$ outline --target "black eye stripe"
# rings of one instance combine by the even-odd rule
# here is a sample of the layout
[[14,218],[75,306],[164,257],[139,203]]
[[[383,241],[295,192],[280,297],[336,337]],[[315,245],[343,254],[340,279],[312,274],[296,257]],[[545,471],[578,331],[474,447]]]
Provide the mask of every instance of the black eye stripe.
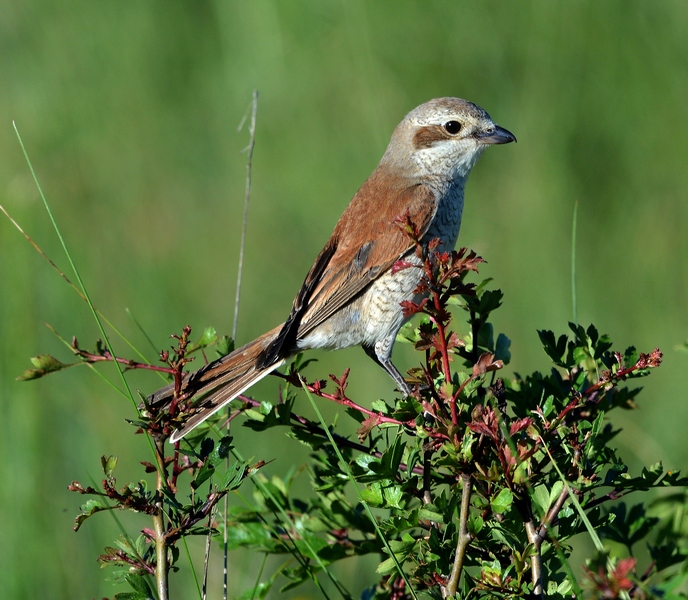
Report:
[[457,121],[453,120],[445,123],[443,127],[449,134],[454,135],[458,133],[461,129],[461,124]]

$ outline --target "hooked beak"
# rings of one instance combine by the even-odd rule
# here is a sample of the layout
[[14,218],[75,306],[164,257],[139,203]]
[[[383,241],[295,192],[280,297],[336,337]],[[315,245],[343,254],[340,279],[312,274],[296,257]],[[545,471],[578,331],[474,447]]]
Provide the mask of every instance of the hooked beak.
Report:
[[475,136],[481,144],[489,145],[504,144],[517,141],[515,136],[506,129],[496,125],[493,127],[481,132],[476,133]]

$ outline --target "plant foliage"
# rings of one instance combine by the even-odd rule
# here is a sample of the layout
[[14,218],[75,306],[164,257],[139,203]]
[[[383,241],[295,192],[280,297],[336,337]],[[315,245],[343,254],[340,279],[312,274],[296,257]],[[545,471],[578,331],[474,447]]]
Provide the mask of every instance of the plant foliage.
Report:
[[[74,482],[69,489],[89,497],[77,518],[75,529],[97,512],[126,509],[158,517],[156,525],[135,539],[123,537],[99,557],[103,564],[124,567],[131,591],[116,598],[149,598],[153,593],[146,576],[155,576],[160,596],[160,571],[178,568],[178,544],[186,535],[218,535],[226,529],[229,550],[248,548],[259,554],[284,554],[289,560],[275,573],[268,573],[245,597],[266,597],[268,593],[328,578],[343,599],[353,595],[329,568],[335,563],[365,554],[378,557],[374,584],[360,595],[365,599],[440,598],[682,598],[687,554],[685,509],[688,479],[657,464],[632,474],[611,444],[619,431],[612,423],[615,409],[634,409],[641,389],[628,384],[661,365],[662,352],[615,351],[609,338],[594,328],[570,323],[568,333],[537,332],[552,366],[549,371],[501,378],[500,371],[511,360],[508,337],[495,331],[489,319],[502,302],[501,291],[467,281],[468,274],[477,272],[482,259],[465,249],[441,254],[417,244],[422,268],[400,260],[394,269],[424,268],[423,302],[403,304],[407,316],[418,315],[398,336],[418,350],[421,365],[408,373],[415,393],[391,401],[350,398],[347,389],[349,373],[309,382],[303,372],[308,362],[298,355],[283,377],[285,383],[276,402],[242,396],[231,403],[229,420],[240,418],[256,439],[272,428],[287,428],[295,443],[308,445],[311,459],[303,469],[287,465],[284,474],[267,479],[258,469],[273,456],[258,456],[255,465],[242,460],[233,440],[210,422],[172,447],[164,443],[192,406],[194,399],[179,398],[166,407],[145,406],[131,424],[154,440],[155,462],[142,461],[145,472],[158,474],[155,486],[146,479],[118,487],[114,474],[117,458],[103,457],[104,478],[99,489]],[[162,352],[163,368],[117,358],[126,367],[166,371],[179,386],[191,354],[218,342],[225,354],[232,345],[209,328],[194,344],[186,327],[173,350]],[[309,419],[300,413],[304,395],[339,404],[356,425],[356,435],[348,435],[346,425]],[[232,508],[222,519],[215,510],[221,497],[251,479],[254,503]],[[569,566],[573,537],[587,535],[597,549],[580,574]],[[71,366],[42,354],[21,378],[32,379]],[[115,360],[100,343],[92,353],[72,341],[76,362]],[[671,487],[671,491],[650,501],[640,494],[633,505],[625,502],[627,494]],[[296,477],[309,477],[312,493],[303,496],[294,491]],[[418,234],[408,218],[398,223],[415,239]]]

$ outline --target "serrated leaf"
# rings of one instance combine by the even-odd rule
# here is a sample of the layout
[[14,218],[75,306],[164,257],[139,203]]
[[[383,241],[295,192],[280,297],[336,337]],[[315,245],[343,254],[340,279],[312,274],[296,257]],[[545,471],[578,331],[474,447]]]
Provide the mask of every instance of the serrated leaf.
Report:
[[379,399],[372,402],[371,405],[372,410],[377,411],[383,414],[389,414],[390,408],[384,400]]
[[362,500],[368,504],[377,507],[383,505],[383,495],[382,488],[379,482],[375,481],[369,486],[363,489],[360,494]]
[[565,358],[567,346],[567,339],[565,335],[560,336],[556,341],[553,331],[547,330],[538,330],[537,332],[545,351],[550,358],[557,366],[566,367]]
[[216,353],[219,357],[223,357],[229,354],[234,350],[235,344],[233,339],[226,335],[219,338],[215,349]]
[[125,576],[126,581],[139,596],[140,598],[145,599],[152,598],[154,597],[151,589],[144,577],[137,574],[131,573]]
[[189,344],[187,348],[187,352],[190,353],[206,347],[212,344],[217,341],[218,337],[215,328],[211,327],[206,327],[198,341],[194,343]]
[[379,465],[380,461],[378,458],[371,455],[365,454],[359,454],[355,459],[355,464],[363,468],[367,472],[375,472],[378,470],[372,468],[371,465]]
[[405,444],[402,436],[397,436],[394,440],[389,448],[385,451],[380,460],[382,465],[390,477],[394,477],[398,471],[406,444]]
[[222,481],[221,489],[226,489],[230,491],[238,488],[248,474],[248,464],[246,463],[235,462],[232,466],[229,467]]
[[275,547],[269,531],[259,522],[245,522],[241,523],[232,523],[227,528],[227,538],[228,548],[231,550],[241,547],[258,548],[269,550]]
[[[214,446],[205,459],[203,465],[194,479],[191,483],[192,489],[198,489],[199,486],[212,476],[218,464],[228,456],[231,446],[232,436],[225,436]],[[207,452],[209,448],[202,449]],[[204,439],[202,446],[206,443]]]
[[470,533],[475,536],[482,530],[485,524],[484,520],[481,516],[477,515],[470,515],[468,523],[468,528]]
[[78,515],[75,519],[74,531],[78,531],[85,520],[98,512],[106,510],[110,510],[110,507],[95,499],[89,499],[85,504],[80,507],[81,514]]
[[403,493],[400,486],[396,485],[394,485],[383,488],[383,493],[385,501],[385,507],[402,509],[404,507],[400,504],[403,497]]

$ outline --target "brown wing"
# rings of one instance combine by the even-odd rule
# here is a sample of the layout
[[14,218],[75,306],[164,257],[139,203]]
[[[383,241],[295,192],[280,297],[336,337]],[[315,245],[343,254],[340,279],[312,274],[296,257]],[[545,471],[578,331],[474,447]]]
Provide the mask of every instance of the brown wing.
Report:
[[295,301],[290,315],[277,338],[266,351],[261,364],[266,366],[288,355],[293,349],[297,338],[303,337],[347,304],[412,248],[412,243],[408,236],[392,222],[407,211],[422,235],[427,230],[436,210],[437,203],[433,192],[422,184],[405,182],[400,186],[399,179],[388,176],[379,166],[354,197],[337,224],[330,239],[310,270]]

